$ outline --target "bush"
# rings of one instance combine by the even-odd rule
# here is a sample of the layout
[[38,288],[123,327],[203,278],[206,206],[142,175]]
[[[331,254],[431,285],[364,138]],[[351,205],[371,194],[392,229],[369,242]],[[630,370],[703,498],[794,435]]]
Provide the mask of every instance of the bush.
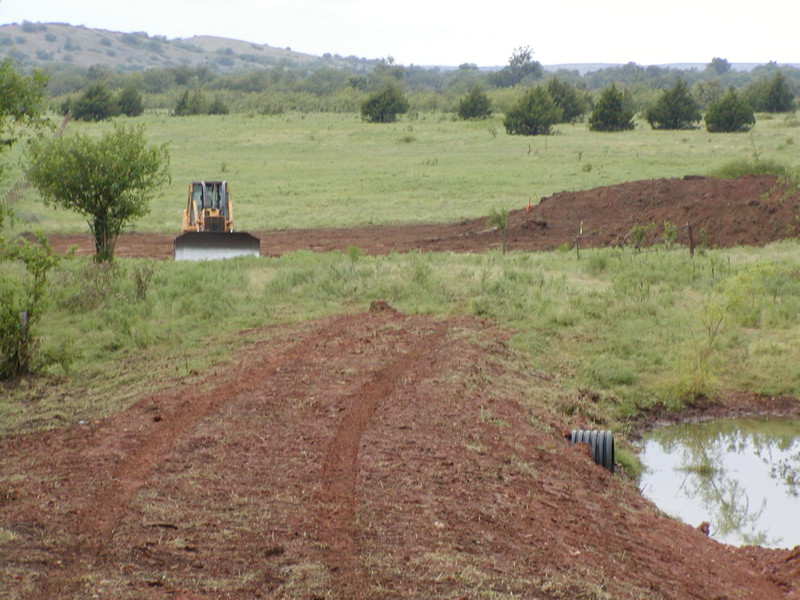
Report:
[[790,88],[784,75],[779,72],[769,79],[762,79],[753,83],[746,88],[745,97],[755,112],[783,113],[793,112],[795,108],[794,95]]
[[22,241],[9,242],[0,236],[0,264],[8,265],[14,263],[21,265],[22,269],[10,269],[15,276],[0,278],[0,342],[0,379],[6,379],[26,374],[31,370],[39,342],[34,335],[35,327],[45,307],[46,301],[46,285],[48,273],[57,262],[45,238],[41,238],[34,244]]
[[476,85],[471,87],[467,96],[461,99],[459,103],[458,114],[460,118],[465,120],[476,119],[484,119],[490,117],[492,113],[491,99]]
[[80,97],[72,104],[73,116],[76,120],[91,121],[101,121],[110,118],[119,114],[119,106],[103,83],[99,82],[89,86]]
[[772,175],[778,177],[792,178],[792,174],[789,168],[782,164],[770,159],[762,160],[755,160],[741,159],[729,162],[709,173],[710,176],[718,178],[733,179],[749,175]]
[[506,113],[504,123],[507,133],[514,135],[549,135],[552,131],[552,126],[563,119],[563,111],[555,103],[549,93],[542,87],[536,87],[525,93]]
[[710,105],[705,117],[706,127],[709,132],[739,132],[748,131],[755,122],[755,117],[752,107],[731,88],[727,93],[718,100]]
[[377,92],[368,97],[361,105],[361,111],[362,117],[366,122],[381,123],[386,123],[395,122],[398,114],[402,114],[407,112],[409,108],[408,98],[396,84],[390,83]]
[[142,95],[134,86],[128,85],[120,91],[118,103],[121,113],[131,117],[135,117],[141,115],[144,109]]
[[602,92],[591,115],[589,122],[591,131],[612,132],[631,130],[634,128],[633,117],[633,112],[625,108],[624,103],[623,94],[617,90],[616,85],[613,84]]
[[682,79],[678,79],[672,89],[665,90],[656,103],[646,114],[646,119],[653,129],[673,130],[690,129],[702,119],[698,103],[694,100],[689,92],[686,84]]
[[580,92],[573,86],[556,78],[552,78],[547,84],[546,89],[555,103],[562,111],[562,122],[569,123],[576,121],[586,112],[586,100],[584,92]]

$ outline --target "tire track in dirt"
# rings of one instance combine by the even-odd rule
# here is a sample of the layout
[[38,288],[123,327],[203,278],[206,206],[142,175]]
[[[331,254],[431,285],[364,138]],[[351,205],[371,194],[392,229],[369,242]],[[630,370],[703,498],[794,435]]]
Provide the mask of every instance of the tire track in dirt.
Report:
[[79,539],[60,564],[58,572],[49,574],[40,580],[29,598],[35,599],[67,597],[67,590],[75,590],[81,573],[91,568],[93,557],[108,555],[105,551],[114,535],[115,526],[125,515],[131,500],[181,438],[187,435],[203,421],[277,373],[281,368],[302,358],[315,346],[320,346],[347,333],[353,315],[341,315],[314,323],[314,327],[277,355],[269,355],[252,363],[241,362],[243,369],[228,368],[230,375],[210,390],[196,389],[183,394],[179,402],[163,411],[154,418],[147,407],[153,402],[152,397],[139,401],[131,407],[107,419],[101,427],[105,432],[98,436],[100,443],[86,451],[87,464],[92,462],[92,456],[104,456],[119,439],[130,435],[129,424],[146,416],[146,420],[126,449],[126,454],[109,473],[96,472],[75,478],[66,485],[73,489],[72,494],[85,497],[86,502],[79,512],[74,527]]
[[369,577],[360,562],[356,541],[358,530],[356,519],[357,498],[356,490],[359,473],[359,449],[363,435],[380,404],[392,395],[393,390],[412,374],[430,366],[426,360],[432,347],[438,346],[446,336],[448,329],[447,323],[439,323],[431,333],[415,340],[414,345],[398,358],[376,373],[373,379],[363,385],[345,400],[346,405],[335,435],[328,448],[323,462],[322,485],[319,495],[321,507],[319,515],[321,539],[327,548],[325,559],[327,566],[332,575],[338,597],[345,598],[363,598],[368,596]]

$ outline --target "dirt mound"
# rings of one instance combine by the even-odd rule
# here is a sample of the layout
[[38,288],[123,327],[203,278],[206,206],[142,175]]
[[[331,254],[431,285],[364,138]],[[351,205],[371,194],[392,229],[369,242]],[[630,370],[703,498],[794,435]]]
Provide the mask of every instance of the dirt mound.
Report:
[[[800,232],[800,193],[780,183],[773,177],[749,176],[734,180],[690,176],[682,179],[665,179],[631,182],[579,192],[563,192],[543,199],[539,205],[511,211],[507,233],[508,248],[520,250],[551,250],[563,245],[604,246],[631,243],[631,228],[638,225],[645,228],[644,245],[664,241],[664,223],[668,222],[676,227],[676,243],[726,247],[741,245],[762,245],[796,235]],[[253,232],[261,241],[261,255],[277,256],[299,249],[327,251],[356,246],[371,255],[414,250],[437,251],[480,252],[501,246],[501,234],[483,218],[460,223],[364,227],[335,229],[306,229]],[[171,258],[174,236],[165,234],[134,234],[120,235],[116,251],[117,256]],[[93,243],[89,235],[77,236],[54,236],[49,240],[57,252],[64,252],[74,246],[80,254],[93,254]]]
[[370,312],[249,333],[261,337],[237,358],[239,363],[155,395],[106,420],[0,440],[0,597],[68,600],[95,597],[113,600],[141,599],[366,598],[699,598],[797,599],[798,552],[739,550],[718,544],[694,528],[664,517],[629,483],[592,462],[586,445],[568,446],[562,431],[567,427],[542,399],[562,393],[507,348],[507,334],[472,318],[442,319],[404,315],[379,302]]

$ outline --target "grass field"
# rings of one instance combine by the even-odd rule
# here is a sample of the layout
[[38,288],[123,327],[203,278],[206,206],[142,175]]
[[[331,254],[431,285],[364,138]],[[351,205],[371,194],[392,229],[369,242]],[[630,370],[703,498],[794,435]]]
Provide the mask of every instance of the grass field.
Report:
[[[658,401],[675,407],[698,395],[742,391],[800,395],[800,280],[796,239],[767,247],[708,251],[691,259],[685,250],[657,248],[640,253],[625,249],[588,250],[578,260],[574,253],[411,254],[369,257],[355,250],[322,254],[301,251],[279,258],[241,259],[203,264],[121,259],[109,270],[82,259],[64,259],[49,277],[49,305],[37,331],[52,362],[44,376],[1,387],[0,430],[34,428],[102,416],[175,377],[188,377],[229,356],[238,345],[264,334],[255,328],[341,312],[366,310],[371,300],[385,300],[406,313],[471,314],[488,318],[516,332],[512,345],[529,355],[533,368],[554,374],[566,389],[590,388],[601,393],[599,404],[563,400],[559,410],[623,427],[629,417]],[[168,118],[151,114],[142,120],[153,143],[170,142],[173,183],[154,200],[152,213],[135,225],[139,231],[176,232],[187,181],[198,178],[227,178],[236,192],[238,229],[294,228],[393,222],[450,221],[486,215],[495,207],[513,208],[560,190],[589,188],[629,180],[703,173],[732,159],[760,156],[798,168],[796,119],[761,119],[751,135],[712,135],[703,131],[655,132],[646,127],[620,134],[589,133],[583,125],[562,126],[557,136],[528,138],[506,136],[499,120],[465,124],[437,114],[386,126],[363,124],[356,115],[301,115]],[[79,217],[43,207],[31,191],[15,206],[17,230],[83,231]],[[96,133],[112,126],[71,124],[70,130]]]
[[[587,189],[631,180],[701,174],[735,159],[758,157],[773,159],[797,168],[800,163],[795,143],[800,141],[800,124],[794,116],[761,117],[750,134],[709,134],[703,129],[676,132],[654,131],[641,122],[635,131],[610,134],[589,132],[585,124],[558,126],[556,136],[507,136],[500,117],[478,122],[461,122],[445,114],[428,114],[387,125],[364,123],[357,114],[311,114],[264,116],[231,115],[176,118],[152,113],[133,121],[143,124],[152,143],[169,143],[172,181],[152,202],[151,214],[132,225],[139,231],[177,232],[189,180],[227,178],[235,195],[238,230],[256,230],[412,222],[450,222],[487,215],[494,208],[518,208],[558,191]],[[16,207],[19,228],[66,232],[83,231],[87,228],[79,217],[43,207],[32,191]],[[91,124],[72,122],[67,131],[94,135],[112,128],[112,123]],[[12,155],[8,186],[20,171]]]

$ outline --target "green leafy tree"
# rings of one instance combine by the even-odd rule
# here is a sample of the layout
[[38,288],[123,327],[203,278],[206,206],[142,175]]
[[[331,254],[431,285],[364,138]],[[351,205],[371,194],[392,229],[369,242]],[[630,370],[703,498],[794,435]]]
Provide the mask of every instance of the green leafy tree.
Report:
[[570,84],[557,78],[552,78],[547,82],[546,89],[555,103],[562,111],[562,122],[569,123],[576,121],[586,112],[586,97],[576,88]]
[[492,108],[491,101],[478,85],[473,85],[466,96],[461,99],[459,103],[458,114],[460,118],[465,120],[476,119],[484,119],[490,117],[492,113]]
[[75,211],[86,217],[95,241],[96,261],[112,261],[116,239],[126,223],[149,212],[149,200],[155,190],[168,180],[169,155],[166,146],[147,147],[143,128],[118,125],[113,131],[96,140],[84,135],[47,140],[42,138],[33,141],[27,149],[28,166],[26,175],[47,204]]
[[143,99],[142,95],[134,85],[127,85],[119,92],[118,102],[119,108],[121,113],[131,117],[139,116],[143,113],[144,109]]
[[552,126],[562,120],[563,112],[555,103],[545,88],[539,86],[529,90],[514,104],[507,110],[504,123],[507,133],[514,135],[549,135],[552,131]]
[[625,107],[623,94],[617,89],[615,84],[604,89],[597,101],[589,121],[591,131],[610,132],[615,132],[634,129],[633,116],[633,112]]
[[88,87],[84,92],[72,105],[73,117],[78,120],[89,121],[100,121],[110,118],[119,114],[119,106],[103,82],[96,82]]
[[[14,144],[23,128],[27,126],[43,126],[45,122],[42,118],[45,108],[44,93],[47,77],[42,71],[36,70],[29,76],[22,75],[14,69],[11,59],[0,62],[0,151],[10,148]],[[0,175],[3,167],[0,163]]]
[[514,50],[507,66],[491,75],[489,80],[494,86],[504,88],[511,87],[520,83],[527,79],[533,81],[541,78],[544,72],[542,65],[533,59],[533,50],[527,46],[519,47]]
[[654,106],[646,112],[646,119],[654,129],[672,130],[691,129],[702,119],[698,104],[691,95],[685,82],[679,78],[671,89],[664,90]]
[[748,102],[737,94],[731,87],[728,92],[715,102],[710,105],[705,115],[706,128],[710,132],[739,132],[748,131],[755,122],[754,111]]
[[711,72],[719,76],[723,75],[731,70],[731,65],[727,59],[715,57],[706,66],[706,70]]
[[361,114],[363,119],[368,122],[379,123],[386,123],[395,122],[398,114],[402,114],[407,112],[409,108],[409,104],[406,96],[400,88],[395,84],[390,83],[386,85],[380,90],[369,96],[361,105]]

